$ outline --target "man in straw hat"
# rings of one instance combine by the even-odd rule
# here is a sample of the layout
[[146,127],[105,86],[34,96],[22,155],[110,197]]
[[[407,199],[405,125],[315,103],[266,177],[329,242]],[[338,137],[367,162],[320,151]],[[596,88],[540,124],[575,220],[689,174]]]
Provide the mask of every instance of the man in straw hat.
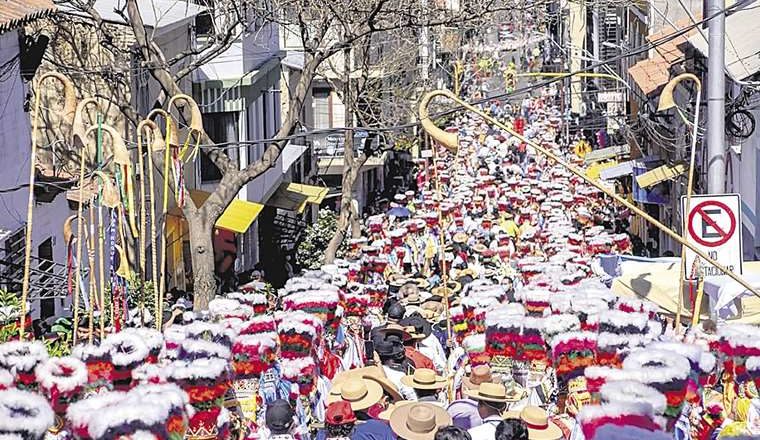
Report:
[[532,406],[527,406],[519,412],[510,412],[505,415],[506,418],[516,418],[521,420],[528,428],[528,440],[561,440],[563,437],[563,431],[554,423],[550,420],[546,411],[540,407]]
[[433,403],[437,405],[441,405],[438,396],[440,390],[446,387],[447,382],[444,377],[436,375],[435,371],[424,368],[414,370],[414,374],[405,376],[401,380],[403,384],[413,388],[417,397],[417,401]]
[[[467,430],[482,424],[482,420],[478,408],[478,402],[466,396],[464,398],[454,401],[448,406],[447,411],[452,417],[454,425]],[[493,381],[491,370],[489,365],[484,364],[472,367],[470,374],[462,379],[462,386],[464,391],[477,389],[481,383]]]
[[396,408],[390,415],[390,425],[399,440],[433,440],[439,428],[451,425],[451,419],[444,409],[431,403],[418,402],[413,404],[403,405]]
[[345,380],[334,385],[329,394],[327,400],[329,406],[336,402],[345,402],[349,404],[357,420],[362,421],[355,427],[352,439],[385,439],[392,438],[392,434],[388,425],[381,421],[373,418],[369,413],[371,409],[380,409],[383,398],[383,389],[379,382],[361,377],[350,377]]
[[506,411],[508,400],[507,392],[504,385],[490,382],[483,382],[475,389],[466,390],[465,394],[472,399],[478,402],[478,411],[482,420],[482,424],[468,430],[473,439],[495,440],[496,428],[499,423],[503,420],[502,414]]

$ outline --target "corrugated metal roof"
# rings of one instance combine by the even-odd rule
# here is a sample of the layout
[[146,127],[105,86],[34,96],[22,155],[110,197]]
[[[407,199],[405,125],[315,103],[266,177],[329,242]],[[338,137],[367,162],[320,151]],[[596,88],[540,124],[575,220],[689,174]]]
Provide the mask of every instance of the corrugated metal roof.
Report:
[[[759,14],[754,5],[745,10],[740,9],[727,16],[725,20],[725,65],[732,77],[742,80],[760,71],[760,36],[757,32]],[[697,34],[688,38],[689,42],[706,57],[708,56],[708,43],[702,35]],[[704,30],[705,36],[708,34],[708,30]]]
[[33,20],[47,16],[55,12],[56,7],[51,0],[4,0],[0,2],[0,33],[16,28],[20,27]]

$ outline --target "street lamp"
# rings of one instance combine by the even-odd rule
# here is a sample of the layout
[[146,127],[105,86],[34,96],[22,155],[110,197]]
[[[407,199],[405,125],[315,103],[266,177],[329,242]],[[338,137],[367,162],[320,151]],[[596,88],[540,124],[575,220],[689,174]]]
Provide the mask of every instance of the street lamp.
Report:
[[446,132],[435,126],[430,119],[427,107],[432,99],[439,96],[448,98],[458,104],[464,109],[477,114],[486,121],[502,129],[566,169],[578,177],[599,190],[665,233],[673,239],[692,251],[705,261],[723,272],[754,295],[760,297],[760,293],[746,280],[720,264],[694,245],[686,241],[683,236],[674,231],[623,197],[588,176],[579,168],[567,162],[560,156],[518,133],[512,128],[506,125],[467,102],[461,99],[448,90],[434,90],[426,94],[422,99],[419,110],[419,115],[423,129],[435,140],[451,151],[456,153],[458,144],[458,134]]
[[[682,73],[669,81],[661,92],[657,111],[660,112],[673,108],[677,108],[682,118],[688,123],[675,102],[674,95],[675,88],[682,80],[693,80],[696,84],[697,88],[696,109],[695,107],[692,135],[692,140],[689,165],[685,208],[682,218],[682,234],[688,226],[686,217],[689,211],[693,189],[693,182],[694,170],[698,132],[698,126],[701,96],[701,81],[697,76],[691,73]],[[683,295],[683,280],[679,277],[679,288],[678,307],[676,319],[677,328],[680,329],[680,324]],[[696,325],[698,318],[698,304],[701,304],[702,296],[702,291],[698,291],[697,299],[693,305],[692,326]],[[681,255],[681,274],[685,278],[686,267],[685,248],[682,244]]]

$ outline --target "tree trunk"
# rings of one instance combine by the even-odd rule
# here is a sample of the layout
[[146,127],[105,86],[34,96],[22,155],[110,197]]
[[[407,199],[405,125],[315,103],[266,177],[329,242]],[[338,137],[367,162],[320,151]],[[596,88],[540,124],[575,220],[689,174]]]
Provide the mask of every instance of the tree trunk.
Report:
[[351,194],[356,174],[353,169],[349,167],[345,167],[343,172],[342,185],[341,204],[339,216],[337,222],[337,227],[326,249],[324,263],[331,264],[336,257],[337,251],[345,238],[346,231],[353,217],[352,212],[351,202],[353,198]]
[[343,50],[344,63],[342,99],[344,106],[344,125],[346,129],[344,135],[344,164],[342,180],[341,207],[336,229],[326,251],[325,263],[329,264],[334,261],[337,251],[345,237],[346,230],[351,223],[352,236],[358,235],[358,221],[353,213],[352,203],[353,199],[352,189],[357,175],[358,170],[354,170],[353,133],[352,127],[354,122],[351,95],[351,50],[350,46]]
[[214,298],[216,291],[215,268],[213,245],[213,230],[214,226],[206,221],[209,216],[204,215],[199,212],[187,218],[189,229],[189,237],[191,245],[191,251],[193,274],[194,304],[194,310],[198,311],[207,309],[209,301]]

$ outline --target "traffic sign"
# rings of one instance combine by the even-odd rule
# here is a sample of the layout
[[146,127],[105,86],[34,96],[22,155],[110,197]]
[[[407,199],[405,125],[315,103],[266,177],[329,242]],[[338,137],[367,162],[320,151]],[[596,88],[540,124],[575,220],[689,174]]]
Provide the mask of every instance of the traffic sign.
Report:
[[[692,196],[688,213],[686,210],[686,197],[682,196],[681,203],[683,217],[686,221],[685,239],[719,263],[737,274],[742,274],[742,253],[741,201],[739,194],[720,194],[718,195],[704,195]],[[723,271],[704,261],[691,250],[685,249],[685,278],[692,278],[697,268],[704,277],[724,276]]]

